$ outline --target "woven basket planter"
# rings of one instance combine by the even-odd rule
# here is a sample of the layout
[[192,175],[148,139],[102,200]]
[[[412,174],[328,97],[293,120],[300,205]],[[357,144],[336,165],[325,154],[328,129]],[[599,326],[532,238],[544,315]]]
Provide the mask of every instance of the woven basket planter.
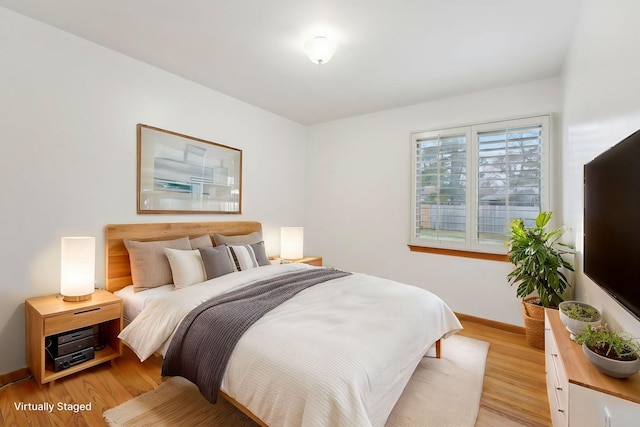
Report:
[[544,340],[545,336],[544,331],[544,307],[539,305],[527,303],[529,301],[537,298],[533,297],[527,297],[522,300],[523,312],[527,342],[531,346],[535,348],[544,349]]

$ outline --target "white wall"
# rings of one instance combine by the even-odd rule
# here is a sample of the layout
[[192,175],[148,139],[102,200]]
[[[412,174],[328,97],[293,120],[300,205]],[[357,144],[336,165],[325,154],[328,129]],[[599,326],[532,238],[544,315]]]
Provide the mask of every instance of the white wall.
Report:
[[[305,127],[182,79],[56,29],[0,8],[0,147],[0,169],[2,200],[0,256],[0,374],[25,367],[24,298],[59,293],[60,237],[70,235],[93,235],[97,237],[97,284],[104,286],[104,225],[110,223],[190,221],[195,220],[259,220],[264,224],[267,252],[279,254],[279,226],[284,225],[302,225],[304,220]],[[243,149],[243,215],[136,215],[136,126],[143,123]]]
[[[135,209],[135,124],[141,122],[244,149],[243,214],[232,219],[260,220],[264,223],[268,252],[278,254],[279,225],[305,225],[305,254],[323,256],[326,264],[415,284],[437,293],[456,311],[514,324],[522,324],[519,302],[504,278],[512,267],[506,263],[415,253],[408,251],[410,191],[410,136],[412,132],[542,113],[557,113],[562,132],[562,152],[557,156],[562,172],[558,174],[555,199],[562,201],[554,208],[578,237],[581,233],[582,165],[640,127],[640,64],[635,53],[640,51],[640,29],[633,18],[640,14],[640,5],[634,0],[619,0],[614,3],[587,0],[562,77],[442,100],[316,125],[309,129],[32,20],[0,8],[0,147],[0,175],[2,182],[0,313],[0,374],[24,367],[24,298],[59,292],[59,238],[66,235],[92,234],[98,237],[97,283],[103,285],[103,226],[108,223],[229,219],[229,216],[181,215],[137,215]],[[640,336],[640,324],[579,272],[576,276],[578,297],[602,308],[609,323]]]
[[454,311],[517,325],[523,324],[519,300],[505,278],[512,267],[510,263],[410,252],[407,246],[410,232],[411,133],[415,132],[545,113],[558,113],[561,108],[561,87],[559,79],[550,79],[457,97],[311,126],[309,131],[305,244],[306,253],[324,256],[325,264],[385,277],[423,287],[442,297]]
[[602,310],[606,321],[614,328],[627,331],[640,337],[640,323],[623,309],[582,273],[582,247],[583,165],[624,138],[640,128],[640,60],[637,54],[640,50],[640,27],[636,21],[640,13],[640,3],[635,0],[618,0],[614,2],[586,0],[564,70],[564,115],[565,119],[563,157],[564,204],[565,220],[577,231],[575,239],[579,250],[576,280],[576,297],[592,304]]

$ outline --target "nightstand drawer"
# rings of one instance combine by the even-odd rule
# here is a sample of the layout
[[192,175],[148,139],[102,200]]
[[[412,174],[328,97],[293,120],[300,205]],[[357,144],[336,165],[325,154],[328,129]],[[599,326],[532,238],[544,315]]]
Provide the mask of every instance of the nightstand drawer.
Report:
[[121,317],[121,304],[110,304],[95,307],[81,308],[76,311],[49,317],[44,319],[44,336],[47,336],[83,327],[84,326],[94,325]]

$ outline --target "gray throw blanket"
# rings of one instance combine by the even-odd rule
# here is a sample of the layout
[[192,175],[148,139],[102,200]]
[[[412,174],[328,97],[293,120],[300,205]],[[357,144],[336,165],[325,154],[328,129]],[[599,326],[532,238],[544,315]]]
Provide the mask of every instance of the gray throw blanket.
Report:
[[314,285],[352,274],[330,268],[315,268],[307,270],[295,272],[249,285],[241,289],[223,294],[204,303],[190,312],[180,324],[168,348],[162,367],[162,376],[182,376],[197,385],[201,393],[212,403],[216,402],[221,383],[228,361],[235,346],[245,331],[265,314],[303,290]]

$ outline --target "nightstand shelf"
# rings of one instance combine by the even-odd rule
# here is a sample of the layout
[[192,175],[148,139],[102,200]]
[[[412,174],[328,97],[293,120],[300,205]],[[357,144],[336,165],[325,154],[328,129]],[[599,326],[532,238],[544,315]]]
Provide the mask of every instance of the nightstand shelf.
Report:
[[[47,296],[28,299],[25,303],[26,329],[26,347],[27,365],[38,382],[42,384],[52,382],[58,379],[85,369],[114,359],[122,355],[122,345],[117,336],[120,332],[122,327],[122,299],[108,292],[103,290],[95,290],[90,300],[78,302],[65,302],[60,296]],[[55,372],[47,364],[45,350],[45,342],[47,337],[89,326],[100,329],[105,348],[95,351],[94,358],[62,370]]]

